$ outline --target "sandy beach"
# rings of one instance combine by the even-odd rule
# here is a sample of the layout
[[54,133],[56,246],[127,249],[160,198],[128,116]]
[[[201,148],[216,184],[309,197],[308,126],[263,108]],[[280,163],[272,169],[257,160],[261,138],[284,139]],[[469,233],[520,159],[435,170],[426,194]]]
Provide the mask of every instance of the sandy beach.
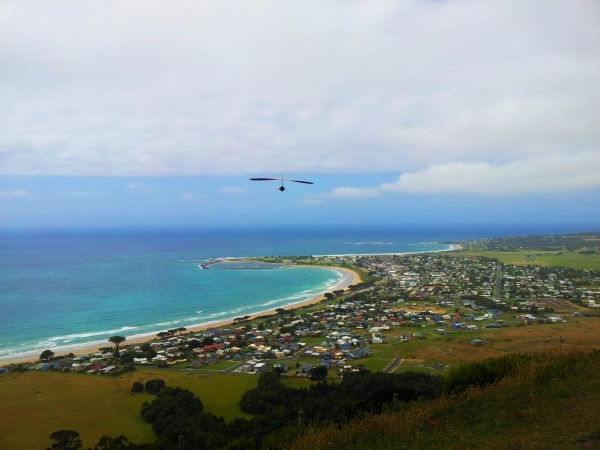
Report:
[[[349,286],[360,282],[360,277],[358,273],[350,269],[328,266],[317,266],[320,268],[333,270],[343,274],[339,282],[328,291],[345,289]],[[186,327],[185,334],[198,332],[211,328],[217,328],[227,326],[232,324],[234,317],[229,317],[221,320],[194,325]],[[38,357],[42,350],[37,350],[1,360],[0,365],[39,362]],[[72,349],[63,349],[55,355],[60,356],[71,352],[76,355],[96,353],[100,347],[107,347],[111,345],[108,341],[101,341],[89,346]],[[315,304],[325,299],[324,295],[325,291],[304,301],[280,306],[278,308],[299,308]],[[136,345],[160,339],[154,334],[147,334],[142,336],[136,336],[129,338],[122,344],[122,348],[131,345]],[[250,320],[262,315],[275,314],[277,308],[272,308],[254,313],[250,316]],[[313,268],[316,266],[303,266],[300,265],[292,267],[296,268],[309,267]]]

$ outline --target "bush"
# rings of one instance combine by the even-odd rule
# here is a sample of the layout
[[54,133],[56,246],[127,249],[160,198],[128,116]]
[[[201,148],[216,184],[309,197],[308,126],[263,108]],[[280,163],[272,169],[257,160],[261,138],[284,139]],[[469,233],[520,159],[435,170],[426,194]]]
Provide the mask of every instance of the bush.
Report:
[[135,381],[132,386],[131,391],[132,392],[136,393],[143,392],[144,388],[144,386],[141,382],[137,381]]
[[166,382],[162,379],[153,379],[146,382],[145,387],[146,392],[153,395],[157,395],[165,386]]
[[517,353],[494,358],[466,363],[456,368],[451,369],[445,379],[443,388],[445,393],[456,393],[461,392],[472,386],[483,386],[489,384],[494,383],[507,376],[515,374],[524,365],[530,363],[535,359],[536,355],[529,353]]

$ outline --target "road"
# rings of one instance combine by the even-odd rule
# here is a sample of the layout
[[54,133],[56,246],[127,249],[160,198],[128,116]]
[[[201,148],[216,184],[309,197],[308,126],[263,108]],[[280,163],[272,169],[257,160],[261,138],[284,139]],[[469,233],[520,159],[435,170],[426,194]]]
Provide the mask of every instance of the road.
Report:
[[500,299],[500,293],[501,273],[501,269],[502,265],[498,262],[497,271],[496,280],[494,298]]
[[402,360],[403,359],[397,358],[390,363],[391,364],[382,371],[385,373],[391,373],[401,364]]

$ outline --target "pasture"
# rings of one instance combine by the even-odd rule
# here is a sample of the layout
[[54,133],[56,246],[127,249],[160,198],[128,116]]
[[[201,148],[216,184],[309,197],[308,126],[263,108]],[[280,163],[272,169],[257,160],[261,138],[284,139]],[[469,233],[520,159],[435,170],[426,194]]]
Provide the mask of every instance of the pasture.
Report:
[[236,417],[251,417],[241,411],[238,404],[243,392],[256,386],[259,377],[224,375],[212,375],[166,370],[141,370],[117,377],[81,374],[33,371],[0,375],[0,396],[4,413],[0,417],[0,449],[30,448],[35,449],[47,448],[50,443],[49,437],[52,432],[64,429],[71,429],[79,432],[86,448],[95,445],[102,435],[117,436],[123,434],[135,443],[152,442],[155,438],[151,426],[143,421],[140,416],[141,404],[146,401],[150,402],[155,397],[145,393],[131,395],[130,390],[134,381],[144,382],[154,378],[163,378],[169,386],[189,389],[203,401],[205,411],[222,416],[228,421]]

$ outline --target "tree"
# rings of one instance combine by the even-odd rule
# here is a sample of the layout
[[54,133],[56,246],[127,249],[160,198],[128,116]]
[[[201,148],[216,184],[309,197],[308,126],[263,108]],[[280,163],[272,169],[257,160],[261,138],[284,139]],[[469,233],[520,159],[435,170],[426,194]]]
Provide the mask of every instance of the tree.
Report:
[[154,395],[158,394],[165,386],[166,382],[162,379],[154,379],[147,381],[145,385],[145,389],[147,393]]
[[41,354],[39,358],[41,360],[46,359],[44,360],[48,360],[54,356],[54,352],[50,350],[44,350]]
[[131,391],[132,392],[136,393],[143,392],[144,388],[144,385],[139,381],[135,381],[132,386]]
[[331,300],[335,297],[334,294],[328,292],[323,295],[329,300]]
[[204,346],[213,345],[215,342],[213,337],[209,336],[205,337],[204,337],[202,341],[202,346]]
[[189,341],[188,345],[188,349],[192,350],[196,348],[199,348],[203,346],[202,342],[196,339],[193,339]]
[[162,339],[166,337],[167,336],[169,336],[169,333],[164,331],[157,333],[157,336]]
[[180,327],[175,330],[178,331],[181,336],[182,332],[186,331],[186,328],[184,327]]
[[94,450],[127,450],[133,448],[131,444],[128,440],[124,435],[120,435],[119,437],[113,438],[106,436],[102,436],[99,441],[94,448]]
[[50,439],[56,441],[51,447],[45,450],[77,450],[82,448],[83,446],[81,439],[79,439],[79,433],[75,431],[71,430],[61,430],[55,432],[51,434]]
[[115,345],[115,353],[114,351],[115,356],[119,356],[119,346],[122,342],[126,341],[126,338],[122,336],[113,336],[109,338],[108,341],[114,343]]
[[326,367],[322,366],[318,366],[313,368],[310,375],[310,379],[313,380],[321,380],[326,378],[328,374],[328,370]]

